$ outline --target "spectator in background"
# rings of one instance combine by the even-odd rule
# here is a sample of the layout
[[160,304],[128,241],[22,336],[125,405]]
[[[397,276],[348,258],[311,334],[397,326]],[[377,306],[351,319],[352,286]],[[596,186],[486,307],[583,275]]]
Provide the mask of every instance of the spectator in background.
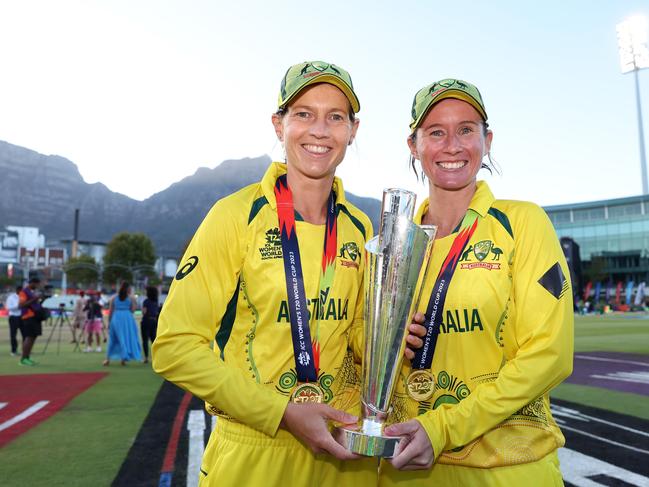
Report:
[[152,344],[155,339],[157,330],[158,317],[160,310],[160,306],[158,300],[158,289],[153,286],[149,286],[146,291],[147,296],[142,305],[141,335],[142,341],[142,348],[144,356],[143,362],[148,364],[149,352],[148,342],[151,341]]
[[21,309],[22,331],[23,337],[22,356],[20,362],[21,365],[33,366],[38,364],[30,358],[31,351],[35,342],[36,338],[42,334],[41,314],[42,308],[36,291],[40,286],[40,279],[36,277],[30,279],[28,285],[19,292],[19,306]]
[[79,330],[79,335],[78,339],[80,343],[83,343],[84,324],[86,320],[86,307],[88,302],[85,296],[85,292],[80,290],[79,297],[75,303],[72,319],[72,334],[73,336],[72,343],[77,343],[77,330]]
[[89,296],[85,307],[86,319],[84,326],[84,331],[87,338],[87,345],[84,351],[87,352],[92,352],[93,335],[95,336],[96,344],[95,352],[102,352],[101,343],[101,335],[103,328],[103,322],[102,307],[95,296]]
[[[106,309],[109,304],[110,304],[110,300],[105,300],[102,294],[98,294],[97,296],[97,300],[102,309]],[[107,342],[107,326],[105,322],[103,322],[102,331],[101,331],[103,340],[103,344]]]
[[5,303],[5,307],[8,311],[9,325],[10,333],[11,355],[16,357],[17,353],[18,344],[17,337],[17,333],[20,329],[22,339],[24,339],[22,328],[21,311],[19,305],[20,299],[19,294],[22,289],[22,286],[17,286],[15,292],[9,295]]
[[128,360],[141,360],[140,344],[137,339],[137,327],[133,316],[136,306],[135,300],[130,295],[130,286],[128,282],[123,282],[119,290],[118,295],[111,298],[109,306],[109,335],[107,355],[103,365],[108,367],[111,359],[121,359],[121,365],[125,365]]

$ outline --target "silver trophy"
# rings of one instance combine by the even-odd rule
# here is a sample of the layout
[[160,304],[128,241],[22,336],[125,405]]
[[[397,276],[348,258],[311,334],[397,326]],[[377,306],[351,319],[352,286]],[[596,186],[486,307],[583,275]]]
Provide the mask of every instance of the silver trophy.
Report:
[[390,409],[390,401],[399,373],[406,344],[407,329],[419,301],[436,230],[436,226],[422,226],[412,223],[416,194],[400,189],[389,189],[384,191],[379,234],[366,243],[365,294],[365,342],[361,392],[362,411],[359,429],[337,428],[334,434],[338,442],[354,453],[387,458],[393,457],[400,438],[384,436],[383,431]]

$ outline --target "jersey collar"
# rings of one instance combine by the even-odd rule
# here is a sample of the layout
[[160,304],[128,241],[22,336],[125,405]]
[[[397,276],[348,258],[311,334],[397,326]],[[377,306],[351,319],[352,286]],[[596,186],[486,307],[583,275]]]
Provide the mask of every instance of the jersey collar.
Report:
[[[489,209],[492,205],[495,199],[486,181],[477,181],[476,190],[469,205],[469,208],[477,212],[481,217],[485,217]],[[419,207],[413,221],[418,224],[421,224],[423,216],[428,211],[429,205],[429,200],[427,197]]]
[[[277,178],[288,171],[286,163],[276,162],[272,162],[266,171],[261,181],[261,189],[264,196],[273,210],[276,210],[276,202],[274,189]],[[336,197],[336,205],[340,205],[347,206],[343,185],[341,180],[337,177],[334,177],[333,187]]]

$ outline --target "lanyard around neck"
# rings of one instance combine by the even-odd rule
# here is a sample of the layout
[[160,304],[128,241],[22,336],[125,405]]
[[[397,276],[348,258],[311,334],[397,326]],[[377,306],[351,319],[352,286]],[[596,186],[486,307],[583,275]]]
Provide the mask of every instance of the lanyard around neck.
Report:
[[316,323],[315,338],[311,341],[308,313],[298,240],[295,223],[295,214],[291,190],[288,186],[286,175],[282,175],[276,181],[275,192],[280,230],[292,338],[298,382],[316,382],[318,373],[320,352],[319,335],[319,319],[324,309],[323,296],[327,295],[326,291],[333,283],[337,242],[337,232],[335,194],[332,190],[328,199],[322,264],[319,278],[318,305],[314,310],[314,318]]
[[458,234],[455,238],[437,276],[425,314],[426,318],[424,325],[426,329],[426,335],[423,339],[424,343],[422,347],[416,351],[414,359],[411,361],[412,369],[430,369],[440,329],[445,301],[450,284],[459,260],[476,228],[479,220],[479,214],[470,208],[464,217]]

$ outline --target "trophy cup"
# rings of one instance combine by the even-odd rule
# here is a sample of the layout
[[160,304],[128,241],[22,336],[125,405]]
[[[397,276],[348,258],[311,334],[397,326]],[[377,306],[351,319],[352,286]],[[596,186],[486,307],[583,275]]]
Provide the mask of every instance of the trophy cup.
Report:
[[408,326],[421,296],[421,292],[436,230],[436,226],[422,226],[412,223],[416,194],[400,189],[386,189],[383,194],[382,213],[378,235],[366,243],[365,292],[365,341],[361,391],[361,419],[357,429],[337,428],[334,434],[338,442],[354,453],[387,458],[393,457],[400,438],[383,436],[384,425],[390,411],[390,401],[401,367],[405,347]]

